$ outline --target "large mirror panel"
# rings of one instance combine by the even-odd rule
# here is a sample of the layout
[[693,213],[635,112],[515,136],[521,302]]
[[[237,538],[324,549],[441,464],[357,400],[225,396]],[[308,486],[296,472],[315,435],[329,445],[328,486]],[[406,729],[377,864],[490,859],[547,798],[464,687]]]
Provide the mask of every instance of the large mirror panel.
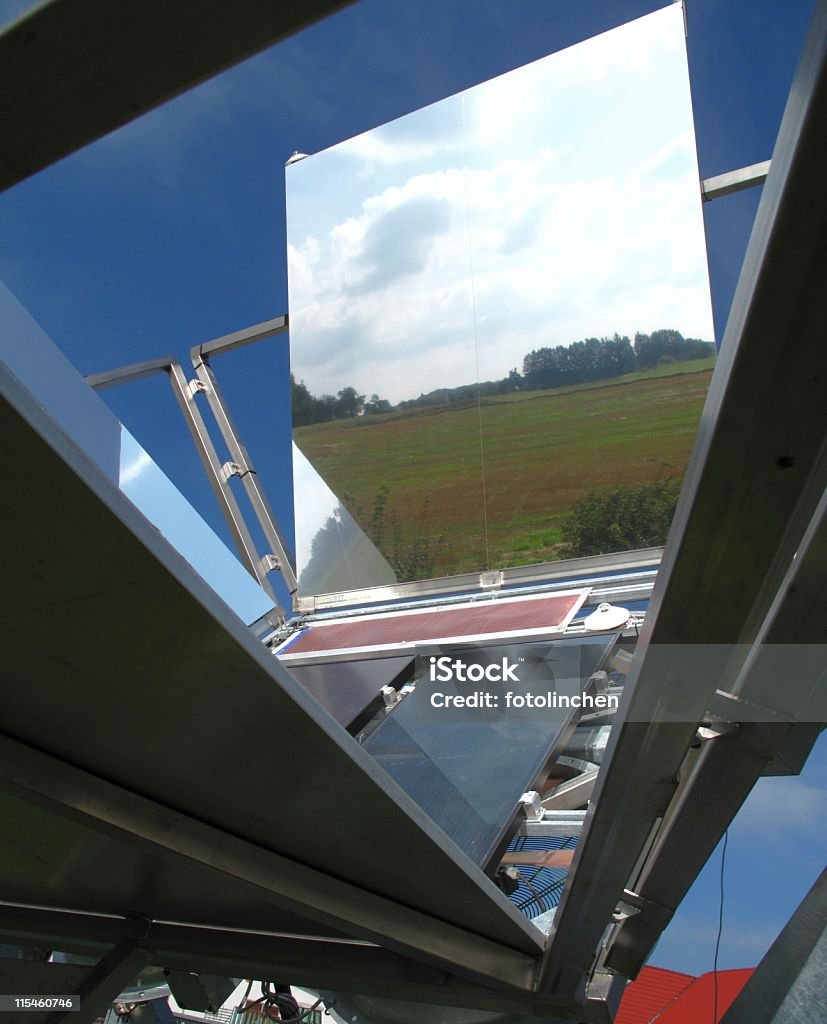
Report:
[[469,210],[485,474],[488,553],[492,568],[663,544],[710,378],[714,353],[712,314],[682,11],[677,4],[470,90],[463,97]]
[[[715,350],[681,10],[677,4],[295,163],[287,168],[289,267],[294,434],[297,446],[402,582],[662,542],[696,429]],[[347,573],[324,572],[331,590],[346,589]],[[308,506],[296,487],[297,531]],[[594,527],[595,537],[583,542],[581,524]]]
[[[484,516],[479,424],[455,415],[453,425],[440,416],[423,417],[409,403],[424,392],[467,385],[475,403],[476,358],[463,155],[461,98],[453,97],[288,167],[287,177],[293,415],[295,444],[383,555],[399,581],[457,572],[484,548]],[[296,487],[296,529],[302,533],[308,505]],[[342,590],[353,574],[343,566]]]

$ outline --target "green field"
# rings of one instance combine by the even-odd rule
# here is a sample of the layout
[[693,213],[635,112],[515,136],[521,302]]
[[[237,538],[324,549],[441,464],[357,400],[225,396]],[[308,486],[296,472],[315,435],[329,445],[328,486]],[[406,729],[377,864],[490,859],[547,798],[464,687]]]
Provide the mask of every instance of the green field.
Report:
[[[441,575],[559,558],[562,522],[575,501],[593,489],[683,477],[712,372],[712,359],[673,364],[611,380],[547,391],[521,392],[486,398],[480,403],[415,409],[374,416],[364,416],[299,428],[294,432],[297,443],[336,494],[343,497],[369,535],[381,531],[380,546],[391,559],[417,545],[428,547],[427,575]],[[385,489],[387,494],[384,515],[376,497]]]

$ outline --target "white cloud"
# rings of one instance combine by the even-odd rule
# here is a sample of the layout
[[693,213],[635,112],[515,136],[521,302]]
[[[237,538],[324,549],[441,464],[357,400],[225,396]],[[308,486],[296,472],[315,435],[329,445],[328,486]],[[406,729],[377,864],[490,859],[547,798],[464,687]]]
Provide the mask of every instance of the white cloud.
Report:
[[[502,377],[532,349],[603,335],[673,327],[692,337],[713,337],[699,191],[685,68],[675,59],[682,44],[676,12],[665,11],[524,68],[296,165],[291,185],[290,307],[293,366],[313,393],[334,393],[346,385],[396,401],[436,388],[473,382],[478,363],[482,380]],[[329,201],[341,181],[372,169],[380,161],[395,163],[391,177],[386,170],[361,179],[361,198],[354,209],[351,187],[346,211],[304,238],[298,224],[314,220],[320,185]],[[449,105],[460,106],[468,137],[461,146],[445,136]],[[302,194],[302,176],[312,163],[312,188]],[[438,126],[436,141],[416,132]]]
[[[789,842],[793,836],[800,838],[805,835],[818,839],[827,848],[827,834],[824,823],[827,816],[827,789],[803,782],[797,777],[762,778],[746,800],[734,822],[733,829],[747,833],[760,833],[764,842]],[[781,826],[780,830],[768,827],[770,822]]]

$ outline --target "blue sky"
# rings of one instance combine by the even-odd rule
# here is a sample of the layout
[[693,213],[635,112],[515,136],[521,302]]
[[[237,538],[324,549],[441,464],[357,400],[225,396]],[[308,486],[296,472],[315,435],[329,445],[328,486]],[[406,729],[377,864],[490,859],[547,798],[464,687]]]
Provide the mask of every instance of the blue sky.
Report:
[[[663,6],[634,0],[417,0],[362,0],[357,4],[147,115],[0,196],[0,276],[81,372],[90,373],[169,352],[186,364],[190,345],[287,312],[284,163],[294,150],[313,154],[418,108]],[[690,1],[688,46],[701,175],[708,176],[769,158],[812,7],[810,0]],[[763,781],[732,830],[728,858],[729,887],[722,952],[722,966],[753,965],[816,876],[825,854],[824,804],[825,748],[823,740],[802,779]],[[215,366],[281,523],[289,530],[291,459],[283,442],[289,426],[288,353],[283,336],[217,360]],[[105,392],[106,401],[222,536],[225,529],[164,379]],[[721,334],[759,196],[756,191],[716,201],[705,210],[716,330]],[[717,880],[714,857],[654,955],[653,963],[697,972],[710,966],[717,918]],[[0,1],[0,14],[11,16],[23,5]],[[778,808],[798,810],[777,827]]]

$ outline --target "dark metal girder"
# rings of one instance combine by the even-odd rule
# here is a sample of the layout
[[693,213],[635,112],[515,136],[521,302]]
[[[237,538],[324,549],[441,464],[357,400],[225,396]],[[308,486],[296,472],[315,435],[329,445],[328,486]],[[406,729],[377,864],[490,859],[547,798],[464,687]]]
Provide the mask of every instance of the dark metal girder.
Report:
[[147,799],[0,734],[0,787],[113,835],[123,837],[166,860],[194,863],[255,887],[263,899],[319,923],[389,947],[421,961],[443,967],[484,984],[489,982],[524,990],[532,989],[537,960],[457,927],[323,873],[199,822],[176,810]]
[[51,0],[10,26],[0,37],[0,122],[3,126],[3,155],[0,190],[11,186],[224,69],[349,4],[351,0],[191,0]]
[[[476,1008],[493,1012],[556,1016],[599,1020],[598,1011],[588,1012],[570,999],[528,994],[518,995],[472,984],[451,972],[420,963],[369,943],[319,938],[233,931],[159,922],[149,924],[142,943],[151,953],[151,962],[166,969],[260,978],[281,977],[292,984],[416,1002]],[[0,936],[14,941],[56,943],[63,952],[96,956],[112,945],[124,928],[123,919],[0,904]],[[73,967],[74,971],[87,972],[88,968]]]
[[80,1005],[78,1010],[57,1012],[48,1018],[48,1024],[67,1024],[72,1020],[79,1024],[91,1024],[97,1018],[105,1015],[114,999],[130,984],[152,958],[142,945],[149,926],[143,922],[124,922],[126,932],[95,966],[90,968],[77,993]]

